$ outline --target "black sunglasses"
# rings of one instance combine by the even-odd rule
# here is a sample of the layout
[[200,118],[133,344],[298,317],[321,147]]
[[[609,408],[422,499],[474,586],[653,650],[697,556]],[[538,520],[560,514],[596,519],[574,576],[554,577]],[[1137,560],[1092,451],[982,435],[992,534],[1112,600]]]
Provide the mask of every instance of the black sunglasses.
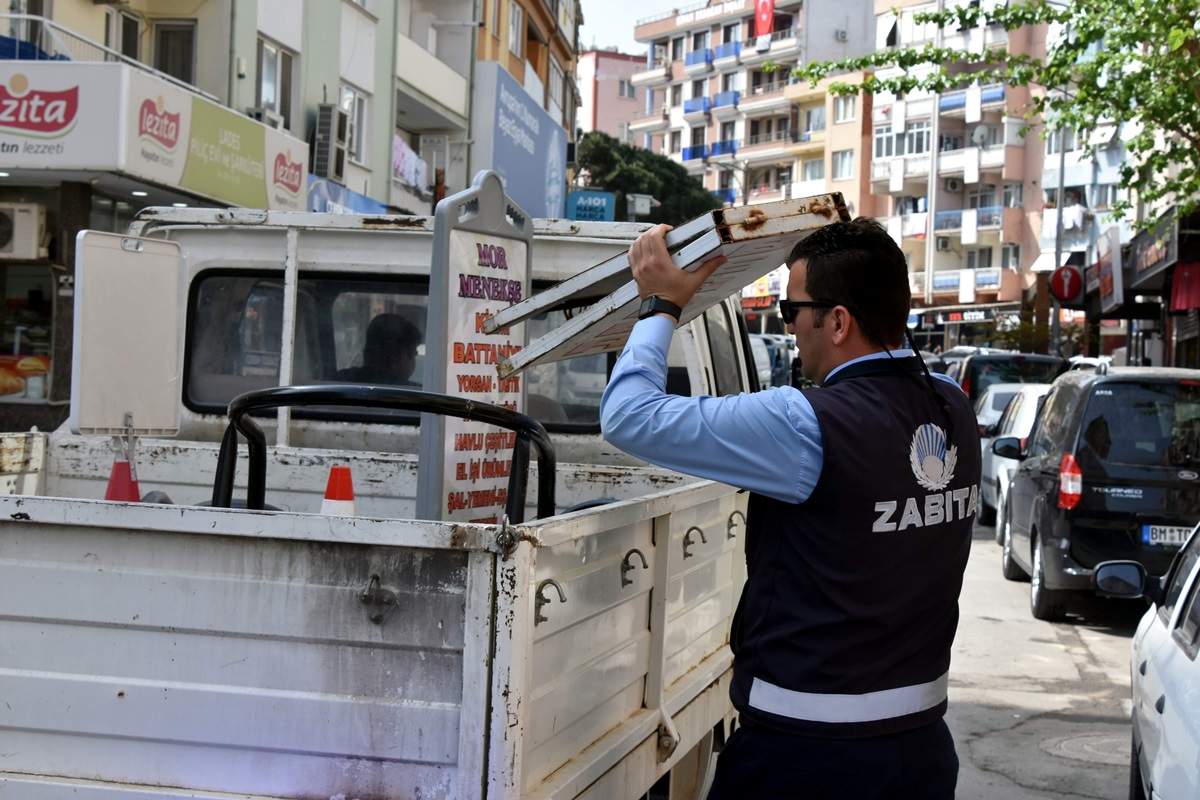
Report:
[[836,307],[839,303],[820,301],[795,301],[784,298],[779,299],[779,306],[785,324],[793,324],[796,316],[802,308],[823,308],[827,309]]

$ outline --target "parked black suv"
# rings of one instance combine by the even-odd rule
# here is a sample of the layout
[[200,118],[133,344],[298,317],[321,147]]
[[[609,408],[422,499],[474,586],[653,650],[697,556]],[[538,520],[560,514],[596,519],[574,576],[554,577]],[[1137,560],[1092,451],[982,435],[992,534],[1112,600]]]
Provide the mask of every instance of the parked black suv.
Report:
[[1155,577],[1166,573],[1174,554],[1200,518],[1200,370],[1149,368],[1102,368],[1095,371],[1071,371],[1056,379],[1023,452],[1018,438],[997,438],[992,444],[995,454],[1020,460],[1000,516],[1003,574],[1012,581],[1031,575],[1031,611],[1036,618],[1050,620],[1063,616],[1072,592],[1091,591],[1092,569],[1102,561],[1117,559],[1137,560]]
[[969,398],[973,406],[989,386],[999,383],[1050,383],[1059,375],[1068,369],[1069,364],[1066,359],[1050,355],[995,351],[985,351],[969,356],[961,363],[953,375]]

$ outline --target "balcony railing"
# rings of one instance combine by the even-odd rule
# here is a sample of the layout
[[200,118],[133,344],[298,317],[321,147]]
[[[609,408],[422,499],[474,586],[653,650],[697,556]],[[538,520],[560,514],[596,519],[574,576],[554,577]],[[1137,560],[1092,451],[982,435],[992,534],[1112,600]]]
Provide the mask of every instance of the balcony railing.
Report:
[[749,137],[745,141],[745,146],[749,147],[773,143],[792,142],[796,139],[791,130],[780,130],[769,133],[756,134]]
[[732,42],[727,42],[717,47],[714,52],[714,59],[733,58],[740,56],[742,44],[739,40]]
[[713,51],[707,48],[702,50],[697,50],[687,53],[685,57],[685,67],[691,67],[701,65],[711,65],[713,58]]
[[991,206],[987,207],[982,207],[977,209],[977,227],[998,227],[1002,221],[1003,208],[999,206]]
[[708,0],[698,0],[698,2],[691,3],[671,10],[662,12],[635,20],[635,25],[639,26],[671,18],[680,15],[708,7]]
[[705,158],[707,154],[707,150],[706,145],[696,145],[682,148],[682,160],[687,161],[701,159]]
[[[964,108],[966,104],[966,90],[956,90],[941,95],[938,106],[940,112]],[[981,93],[981,103],[984,104],[1003,101],[1005,97],[1005,86],[1000,84],[983,87]]]
[[[965,273],[974,273],[974,286],[976,290],[990,291],[999,290],[1002,282],[1001,269],[996,267],[973,268],[942,270],[935,271],[932,275],[933,284],[932,288],[935,293],[952,293],[959,291]],[[910,284],[916,291],[923,291],[925,277],[924,273],[913,273],[910,277]]]
[[698,97],[689,99],[684,102],[684,114],[703,113],[709,113],[712,105],[711,100],[707,97]]
[[710,148],[709,153],[710,158],[723,155],[736,155],[738,142],[735,140],[722,140],[713,143]]
[[[940,211],[935,214],[935,231],[954,230],[962,228],[963,209],[955,209],[953,210]],[[1003,208],[999,206],[989,206],[975,209],[976,213],[976,228],[997,227],[1002,223]]]
[[713,109],[725,107],[737,107],[740,97],[740,91],[736,90],[730,90],[716,94],[712,99],[711,106]]
[[105,62],[124,63],[180,87],[193,94],[198,94],[214,102],[221,103],[217,97],[173,76],[162,72],[60,25],[52,20],[35,15],[15,14],[0,14],[0,55],[0,60]]
[[712,193],[720,202],[727,204],[732,204],[736,202],[737,196],[736,190],[732,188],[728,188],[724,189],[713,190]]
[[760,84],[749,89],[747,96],[754,99],[771,95],[777,93],[782,92],[786,86],[796,82],[795,80],[790,78],[785,80],[778,80]]

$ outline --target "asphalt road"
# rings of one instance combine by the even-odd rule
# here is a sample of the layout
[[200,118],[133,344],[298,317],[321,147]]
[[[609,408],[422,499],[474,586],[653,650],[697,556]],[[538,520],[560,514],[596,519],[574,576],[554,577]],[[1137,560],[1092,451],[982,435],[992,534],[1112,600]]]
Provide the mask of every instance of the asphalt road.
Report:
[[1142,613],[1141,606],[1125,602],[1088,599],[1065,624],[1036,621],[1029,612],[1029,583],[1008,582],[1001,576],[999,547],[994,543],[993,529],[980,526],[976,531],[960,603],[961,615],[951,663],[949,722],[961,761],[957,797],[963,800],[1126,798],[1130,740],[1129,643]]

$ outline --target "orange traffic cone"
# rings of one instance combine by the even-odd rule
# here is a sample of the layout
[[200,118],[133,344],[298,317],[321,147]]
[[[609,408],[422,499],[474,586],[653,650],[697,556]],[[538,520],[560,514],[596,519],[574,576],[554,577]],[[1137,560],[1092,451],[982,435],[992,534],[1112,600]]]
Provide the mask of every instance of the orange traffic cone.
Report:
[[351,471],[348,465],[336,465],[331,468],[321,509],[322,514],[331,515],[352,516],[356,515]]
[[106,489],[105,500],[112,501],[139,502],[141,498],[139,483],[133,473],[131,463],[127,460],[116,458],[113,463]]

